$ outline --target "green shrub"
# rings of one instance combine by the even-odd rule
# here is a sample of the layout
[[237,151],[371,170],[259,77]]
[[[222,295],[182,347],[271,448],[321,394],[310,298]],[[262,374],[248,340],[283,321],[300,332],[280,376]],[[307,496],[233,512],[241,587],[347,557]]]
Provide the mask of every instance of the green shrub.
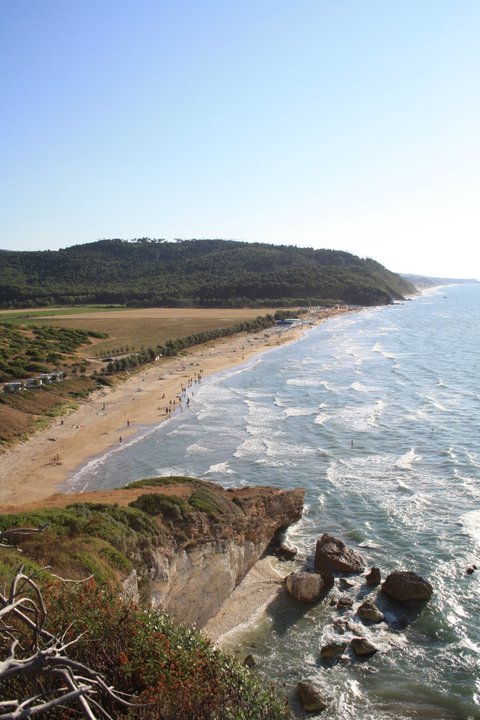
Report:
[[128,505],[131,507],[136,508],[150,515],[161,515],[166,519],[172,521],[186,519],[191,511],[187,503],[181,499],[174,496],[169,496],[158,493],[153,494],[142,495]]
[[[262,687],[257,678],[247,669],[215,648],[200,633],[179,624],[162,612],[138,609],[135,605],[122,603],[115,595],[90,581],[78,587],[53,586],[45,593],[48,615],[48,629],[66,633],[66,640],[72,640],[84,633],[68,650],[72,659],[94,668],[105,676],[108,685],[113,685],[117,691],[133,694],[151,705],[137,710],[125,709],[106,698],[102,698],[102,705],[113,717],[143,720],[283,720],[288,717],[284,701]],[[64,717],[58,710],[58,715],[52,712],[51,718]]]

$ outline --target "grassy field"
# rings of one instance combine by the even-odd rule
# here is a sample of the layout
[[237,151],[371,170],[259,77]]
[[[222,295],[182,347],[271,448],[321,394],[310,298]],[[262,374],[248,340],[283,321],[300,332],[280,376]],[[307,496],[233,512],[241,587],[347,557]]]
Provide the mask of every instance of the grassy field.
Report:
[[49,311],[18,311],[0,314],[0,322],[11,321],[27,326],[33,324],[86,330],[108,334],[108,339],[91,339],[92,344],[79,349],[78,353],[84,360],[112,354],[138,351],[145,348],[164,344],[166,340],[184,337],[194,333],[221,327],[228,327],[253,318],[275,312],[273,308],[218,309],[174,308],[114,309],[114,308],[91,307]]
[[[10,444],[25,438],[36,429],[43,426],[53,416],[67,412],[74,400],[85,396],[95,388],[95,380],[90,377],[92,372],[103,371],[107,366],[100,358],[130,354],[200,332],[228,327],[274,312],[273,308],[239,309],[218,309],[158,308],[136,309],[93,307],[4,312],[0,314],[0,382],[31,377],[58,369],[66,370],[71,377],[69,381],[46,386],[40,390],[8,394],[0,393],[0,452]],[[90,332],[107,335],[108,337],[93,337]]]

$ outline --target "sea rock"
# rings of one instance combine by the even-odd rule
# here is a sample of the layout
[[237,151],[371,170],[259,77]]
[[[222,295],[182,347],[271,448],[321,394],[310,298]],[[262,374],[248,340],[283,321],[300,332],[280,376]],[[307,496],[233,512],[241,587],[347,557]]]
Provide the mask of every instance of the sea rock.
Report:
[[312,712],[324,710],[328,705],[327,699],[325,697],[312,683],[302,681],[297,684],[297,688],[303,708],[306,711]]
[[325,581],[321,574],[300,571],[291,573],[285,578],[285,584],[288,592],[296,599],[303,602],[315,602],[320,599],[325,589]]
[[370,622],[377,623],[381,622],[385,619],[384,615],[381,611],[375,604],[371,599],[367,599],[363,604],[358,607],[356,612],[358,616],[362,619]]
[[350,608],[353,606],[353,602],[352,598],[349,597],[344,595],[339,598],[336,604],[337,608],[339,609],[343,609]]
[[414,572],[408,571],[393,571],[385,580],[382,584],[382,590],[391,597],[401,602],[410,603],[415,603],[427,600],[432,596],[433,590],[432,585]]
[[356,655],[361,656],[366,656],[371,655],[379,651],[376,647],[365,638],[361,637],[354,637],[350,642],[352,649]]
[[381,580],[381,574],[380,569],[376,567],[372,567],[368,573],[365,578],[366,584],[370,586],[376,586],[380,584]]
[[340,590],[341,589],[347,590],[352,588],[355,586],[355,582],[352,580],[348,578],[340,578],[339,583]]
[[327,534],[323,534],[316,544],[315,565],[315,569],[319,571],[341,572],[354,573],[363,571],[365,564],[363,558],[352,549],[348,547],[339,539]]
[[474,563],[466,568],[466,573],[469,574],[473,574],[477,567]]
[[327,659],[341,655],[346,650],[347,644],[346,642],[332,641],[334,642],[329,643],[322,647],[320,653],[322,658]]
[[243,662],[243,666],[251,668],[256,666],[256,661],[253,655],[252,654],[248,654],[245,658]]
[[282,543],[273,549],[273,554],[281,560],[290,560],[294,559],[297,554],[297,549],[288,545],[284,543]]

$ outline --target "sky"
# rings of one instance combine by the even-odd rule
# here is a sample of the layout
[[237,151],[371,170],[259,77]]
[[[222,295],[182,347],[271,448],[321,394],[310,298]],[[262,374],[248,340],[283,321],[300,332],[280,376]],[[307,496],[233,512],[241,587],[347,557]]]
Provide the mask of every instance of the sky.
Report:
[[106,238],[220,238],[343,250],[375,259],[392,271],[444,277],[480,278],[480,1],[469,0],[0,0],[0,248],[16,250],[56,249]]

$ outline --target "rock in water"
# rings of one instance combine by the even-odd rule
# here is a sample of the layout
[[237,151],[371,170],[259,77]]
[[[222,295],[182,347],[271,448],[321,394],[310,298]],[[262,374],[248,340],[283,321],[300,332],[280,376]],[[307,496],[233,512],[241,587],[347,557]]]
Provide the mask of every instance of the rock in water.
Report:
[[353,605],[353,599],[347,596],[341,596],[338,600],[336,604],[338,609],[342,609],[351,608]]
[[363,558],[357,553],[346,545],[339,539],[327,534],[323,534],[316,544],[315,569],[320,571],[341,572],[357,573],[363,571],[365,564]]
[[393,571],[385,580],[382,584],[382,590],[391,597],[401,602],[410,603],[415,603],[431,599],[433,591],[432,585],[414,572],[408,571]]
[[322,647],[320,653],[321,653],[321,657],[326,659],[334,657],[343,654],[348,644],[344,642],[334,641]]
[[273,553],[277,557],[282,560],[290,560],[294,559],[298,552],[296,548],[289,546],[285,543],[281,543],[281,544],[274,548]]
[[378,648],[377,648],[365,638],[361,637],[356,637],[351,639],[351,646],[356,655],[360,656],[364,656],[371,655],[378,652]]
[[358,607],[356,612],[358,616],[362,619],[370,622],[377,623],[381,622],[385,619],[384,615],[381,611],[375,604],[372,600],[367,599],[363,604]]
[[315,602],[320,599],[325,589],[325,581],[321,574],[305,572],[293,572],[286,577],[285,582],[287,590],[293,597],[302,602]]
[[255,667],[257,663],[253,655],[252,654],[248,654],[245,658],[243,662],[243,665],[250,668]]
[[380,584],[381,580],[381,574],[380,569],[376,567],[372,567],[370,571],[365,578],[366,584],[370,586],[376,586]]
[[304,710],[312,712],[324,710],[328,704],[326,699],[314,685],[310,683],[302,681],[298,683],[297,688],[302,704]]

